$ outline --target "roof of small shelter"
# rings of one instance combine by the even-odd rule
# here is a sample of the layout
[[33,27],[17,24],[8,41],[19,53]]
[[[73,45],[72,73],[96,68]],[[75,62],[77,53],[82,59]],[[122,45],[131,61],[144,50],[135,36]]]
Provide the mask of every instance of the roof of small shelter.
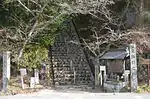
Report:
[[0,62],[3,58],[3,55],[4,54],[0,53]]
[[105,53],[100,59],[105,59],[109,60],[114,59],[124,59],[129,56],[127,50],[125,49],[117,49],[115,50],[110,50]]

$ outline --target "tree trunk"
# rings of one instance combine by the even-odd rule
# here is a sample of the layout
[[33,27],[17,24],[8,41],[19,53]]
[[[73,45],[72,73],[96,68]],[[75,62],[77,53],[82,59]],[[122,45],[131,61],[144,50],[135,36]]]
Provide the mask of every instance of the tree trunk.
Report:
[[100,70],[99,69],[100,65],[99,58],[97,55],[95,58],[95,65],[94,63],[95,67],[95,85],[98,86],[100,85],[99,76]]
[[50,46],[49,49],[49,54],[50,62],[50,66],[49,70],[50,76],[52,83],[52,87],[56,86],[55,85],[55,83],[54,78],[55,80],[54,75],[53,63],[52,58],[52,46]]

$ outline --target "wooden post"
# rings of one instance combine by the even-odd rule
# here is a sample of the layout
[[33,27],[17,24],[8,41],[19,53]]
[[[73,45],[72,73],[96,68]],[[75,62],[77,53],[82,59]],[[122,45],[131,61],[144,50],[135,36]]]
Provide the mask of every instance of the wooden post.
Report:
[[74,84],[76,84],[76,72],[74,68]]
[[10,78],[10,52],[8,51],[6,52],[4,52],[3,55],[3,89],[5,93],[7,90],[8,82]]
[[150,65],[148,65],[148,84],[150,87]]
[[27,75],[26,69],[25,68],[21,68],[20,70],[21,80],[21,85],[22,89],[25,89],[24,82],[24,76]]
[[21,76],[21,85],[22,89],[25,89],[23,76]]
[[137,63],[136,50],[136,45],[134,44],[130,44],[130,68],[131,66],[130,71],[131,73],[130,74],[131,78],[130,76],[131,84],[131,92],[136,92],[138,86],[137,75]]
[[99,76],[100,80],[100,84],[102,88],[104,87],[104,83],[106,80],[106,66],[100,66],[100,71]]
[[148,53],[148,84],[150,87],[150,55]]

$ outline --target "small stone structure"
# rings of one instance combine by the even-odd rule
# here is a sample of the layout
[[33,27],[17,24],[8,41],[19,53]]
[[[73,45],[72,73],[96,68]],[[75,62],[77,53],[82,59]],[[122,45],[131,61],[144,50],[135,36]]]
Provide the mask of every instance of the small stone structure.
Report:
[[[136,92],[137,90],[138,85],[137,74],[137,63],[136,48],[136,44],[130,44],[126,49],[122,49],[109,51],[102,56],[101,59],[102,60],[106,60],[107,64],[106,66],[107,70],[106,69],[107,75],[106,73],[107,77],[106,79],[107,79],[104,83],[104,87],[105,89],[109,89],[111,91],[118,92],[125,87],[128,87],[130,83],[130,86],[131,92]],[[127,60],[128,58],[130,62],[128,66]],[[130,75],[130,81],[129,78],[129,73]],[[128,67],[130,68],[127,68]]]
[[79,43],[80,43],[78,36],[72,23],[73,22],[68,22],[67,25],[68,26],[67,30],[70,30],[67,32],[66,30],[65,33],[60,33],[57,37],[56,41],[53,46],[52,49],[52,59],[54,70],[55,83],[62,85],[70,84],[83,85],[89,85],[93,84],[93,80],[94,80],[88,63],[86,59],[85,54],[83,50],[83,49]]
[[127,64],[127,60],[129,57],[129,51],[126,49],[114,49],[116,50],[111,50],[106,53],[101,57],[101,61],[105,61],[106,69],[106,74],[104,74],[105,79],[103,83],[103,84],[102,88],[103,87],[105,91],[110,92],[120,92],[121,90],[129,85],[129,79],[130,69],[128,67],[131,65]]

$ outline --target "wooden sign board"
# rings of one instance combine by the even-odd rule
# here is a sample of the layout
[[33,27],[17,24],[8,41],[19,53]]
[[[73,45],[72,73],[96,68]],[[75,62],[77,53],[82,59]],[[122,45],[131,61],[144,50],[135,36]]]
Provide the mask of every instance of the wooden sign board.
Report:
[[106,71],[106,66],[100,66],[100,71]]
[[150,65],[150,59],[145,59],[141,57],[138,59],[140,60],[140,64],[146,65]]
[[27,75],[27,72],[25,68],[21,68],[20,71],[21,76],[23,76]]

